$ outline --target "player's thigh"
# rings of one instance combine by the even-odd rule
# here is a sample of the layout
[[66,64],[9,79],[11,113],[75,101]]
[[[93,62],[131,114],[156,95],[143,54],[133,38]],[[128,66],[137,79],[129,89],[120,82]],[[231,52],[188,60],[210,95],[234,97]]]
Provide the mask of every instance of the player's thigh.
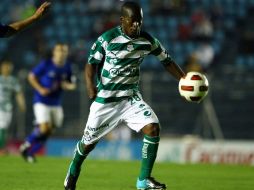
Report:
[[158,124],[159,122],[158,118],[154,111],[153,110],[143,99],[140,93],[139,93],[137,94],[136,94],[130,98],[129,98],[128,102],[125,103],[125,110],[126,110],[123,116],[123,120],[127,126],[136,131],[139,132],[141,129],[149,124],[156,123]]
[[50,107],[44,104],[40,103],[35,103],[33,106],[34,112],[36,123],[37,124],[43,124],[47,123],[49,124],[51,123],[50,108]]
[[63,123],[64,115],[63,109],[62,106],[55,106],[51,108],[52,124],[55,127],[61,127]]
[[7,112],[0,110],[0,129],[6,129],[10,126],[12,117],[12,112]]
[[120,121],[120,115],[117,108],[118,104],[116,103],[111,103],[103,104],[95,102],[93,102],[90,108],[90,112],[88,118],[82,139],[83,144],[92,144],[96,142],[101,138],[107,134],[113,129],[117,126]]

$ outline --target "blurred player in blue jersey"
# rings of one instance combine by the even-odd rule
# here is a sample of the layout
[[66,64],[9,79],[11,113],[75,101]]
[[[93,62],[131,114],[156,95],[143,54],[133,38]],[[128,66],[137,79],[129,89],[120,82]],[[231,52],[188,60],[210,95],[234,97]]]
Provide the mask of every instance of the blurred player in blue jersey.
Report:
[[[111,131],[120,125],[124,125],[136,131],[144,134],[142,153],[141,169],[137,181],[136,186],[138,190],[162,190],[166,189],[166,185],[157,181],[151,176],[153,167],[155,161],[160,140],[160,127],[158,118],[152,109],[143,99],[139,89],[140,69],[140,65],[145,57],[149,55],[155,55],[169,74],[179,81],[185,74],[179,66],[174,61],[166,50],[157,39],[141,29],[143,21],[143,13],[141,7],[135,2],[125,2],[122,7],[120,20],[121,25],[111,29],[102,34],[92,46],[85,69],[85,78],[87,91],[90,98],[94,101],[90,107],[90,111],[82,139],[77,143],[74,155],[65,179],[64,184],[65,190],[75,190],[77,181],[81,170],[81,165],[88,155],[94,148],[99,140]],[[94,83],[97,76],[97,84]]]
[[55,127],[61,127],[62,125],[64,115],[63,110],[61,104],[62,98],[62,94],[63,90],[73,90],[76,88],[75,79],[72,73],[71,64],[67,61],[68,53],[68,46],[65,44],[56,44],[53,50],[53,54],[51,59],[43,61],[32,70],[29,74],[28,78],[29,82],[34,89],[34,95],[33,106],[36,123],[36,126],[30,135],[26,139],[24,143],[20,146],[20,150],[22,155],[26,161],[31,163],[35,161],[35,157],[34,156],[43,146]]
[[43,14],[47,11],[50,6],[51,3],[47,2],[44,2],[36,11],[32,16],[24,20],[18,21],[11,24],[5,25],[4,26],[1,22],[0,25],[0,38],[7,37],[11,36],[22,30],[36,21],[41,18]]
[[19,82],[15,77],[11,75],[13,69],[13,65],[11,61],[7,60],[3,60],[2,62],[1,60],[0,71],[1,75],[0,76],[0,154],[4,154],[7,151],[5,145],[6,147],[7,137],[7,130],[10,126],[12,120],[13,110],[13,97],[15,97],[18,106],[20,111],[24,113],[26,109],[25,101],[21,86]]

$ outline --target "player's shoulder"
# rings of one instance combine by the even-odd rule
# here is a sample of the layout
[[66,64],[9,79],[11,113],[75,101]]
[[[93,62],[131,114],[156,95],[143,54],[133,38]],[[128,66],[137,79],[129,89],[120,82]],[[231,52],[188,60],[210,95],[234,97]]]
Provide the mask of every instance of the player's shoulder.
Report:
[[54,64],[52,58],[48,58],[46,59],[42,59],[40,63],[40,65],[41,63],[43,67],[45,67],[49,68],[54,66]]
[[39,70],[43,70],[51,67],[49,66],[52,65],[52,61],[49,59],[43,59],[41,60],[40,60],[38,64],[34,66],[36,67],[33,68],[34,71],[34,69]]
[[154,44],[155,43],[157,39],[152,35],[149,33],[145,31],[141,31],[140,36],[140,37],[145,39],[151,43],[152,44]]
[[116,26],[118,27],[115,27],[104,32],[98,39],[99,41],[100,39],[108,42],[109,42],[113,39],[120,35],[121,35],[121,31],[120,26]]

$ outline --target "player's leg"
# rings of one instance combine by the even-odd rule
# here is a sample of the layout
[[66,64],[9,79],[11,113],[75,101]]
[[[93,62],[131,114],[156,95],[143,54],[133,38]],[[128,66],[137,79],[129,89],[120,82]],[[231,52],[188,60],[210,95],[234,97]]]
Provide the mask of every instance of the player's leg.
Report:
[[0,128],[0,156],[1,154],[5,154],[6,149],[5,151],[6,143],[6,138],[7,134],[6,136],[7,130],[4,128]]
[[160,138],[159,136],[160,132],[160,127],[158,123],[152,123],[147,125],[141,130],[144,134],[143,144],[142,149],[142,159],[140,172],[139,177],[137,181],[137,189],[159,189],[163,190],[166,189],[166,185],[161,183],[157,181],[153,178],[151,176],[152,171],[157,154]]
[[82,164],[88,155],[94,148],[99,140],[101,138],[110,132],[114,128],[117,126],[120,117],[115,117],[116,113],[117,113],[117,109],[109,104],[106,105],[95,102],[91,105],[90,112],[82,140],[78,142],[74,152],[74,156],[70,164],[67,175],[65,179],[64,186],[66,190],[74,190],[76,187],[76,183],[78,179],[81,169]]
[[159,124],[155,123],[153,123],[145,126],[142,130],[142,131],[144,134],[143,144],[142,149],[142,158],[141,169],[139,177],[140,180],[143,180],[149,177],[151,177],[151,174],[153,167],[157,154],[158,147],[160,138],[159,135],[160,127],[159,129]]
[[9,128],[11,122],[12,114],[11,112],[1,111],[0,109],[0,155],[3,154],[7,153],[7,147],[6,149],[7,139],[7,134],[8,126]]
[[51,112],[52,118],[51,118],[53,126],[54,127],[61,128],[63,124],[64,114],[62,106],[54,106],[51,108]]
[[36,124],[33,130],[27,137],[20,147],[20,149],[21,153],[25,160],[31,163],[35,162],[35,160],[34,156],[44,145],[46,141],[50,135],[52,131],[51,116],[50,118],[51,112],[50,107],[47,106],[43,104],[37,103],[34,106],[34,112],[36,120]]
[[76,146],[74,153],[73,159],[70,164],[66,177],[64,182],[64,186],[65,190],[74,190],[76,189],[76,185],[81,169],[81,167],[84,161],[88,155],[95,147],[97,143],[98,142],[96,142],[92,144],[85,145],[81,142],[83,141],[79,141]]
[[143,144],[142,149],[142,159],[140,173],[137,182],[137,189],[165,189],[165,185],[158,182],[151,178],[151,175],[153,167],[157,154],[158,147],[160,138],[159,136],[160,132],[160,128],[158,119],[156,115],[149,105],[144,102],[141,95],[138,93],[131,97],[125,106],[127,111],[124,115],[124,120],[129,127],[134,130],[138,132],[141,130],[144,134]]
[[38,139],[37,143],[32,146],[28,153],[29,155],[33,155],[38,152],[41,148],[43,148],[46,142],[52,133],[55,127],[60,128],[62,125],[64,116],[62,107],[60,106],[50,106],[48,111],[46,112],[49,113],[50,119],[49,119],[44,118],[43,120],[41,119],[40,118],[40,122],[48,120],[48,122],[44,122],[39,124],[38,126],[40,134]]

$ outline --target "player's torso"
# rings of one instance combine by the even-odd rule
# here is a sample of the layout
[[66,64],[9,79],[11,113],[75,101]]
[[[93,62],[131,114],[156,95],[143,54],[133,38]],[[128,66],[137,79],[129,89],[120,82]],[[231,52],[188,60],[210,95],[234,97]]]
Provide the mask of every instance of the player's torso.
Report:
[[145,57],[151,52],[152,45],[146,38],[142,37],[136,39],[132,39],[127,36],[121,31],[120,27],[118,27],[113,29],[101,36],[98,40],[102,46],[104,50],[104,61],[102,62],[99,79],[98,86],[98,92],[96,100],[98,102],[104,103],[107,102],[118,101],[122,98],[129,97],[133,95],[138,89],[139,78],[140,70],[140,65]]
[[66,66],[58,67],[53,64],[54,63],[49,63],[46,68],[43,74],[39,79],[41,85],[47,88],[51,89],[55,89],[55,90],[59,89],[61,81],[66,80],[67,76],[67,73]]
[[125,35],[120,32],[118,27],[114,30],[116,30],[113,39],[110,34],[107,40],[107,36],[103,36],[100,40],[101,40],[104,47],[105,53],[105,58],[101,75],[102,79],[102,84],[112,83],[133,84],[138,83],[139,79],[140,64],[141,64],[145,56],[147,56],[151,51],[151,43],[146,39],[142,37],[135,39],[131,39]]
[[34,101],[34,103],[38,102],[43,103],[47,105],[60,105],[61,101],[62,93],[61,82],[65,80],[67,80],[68,74],[68,63],[67,63],[63,66],[59,67],[54,64],[51,62],[47,62],[47,63],[44,68],[42,73],[41,76],[37,76],[39,77],[39,81],[42,86],[50,90],[50,93],[46,96],[42,96],[39,92],[35,90]]

